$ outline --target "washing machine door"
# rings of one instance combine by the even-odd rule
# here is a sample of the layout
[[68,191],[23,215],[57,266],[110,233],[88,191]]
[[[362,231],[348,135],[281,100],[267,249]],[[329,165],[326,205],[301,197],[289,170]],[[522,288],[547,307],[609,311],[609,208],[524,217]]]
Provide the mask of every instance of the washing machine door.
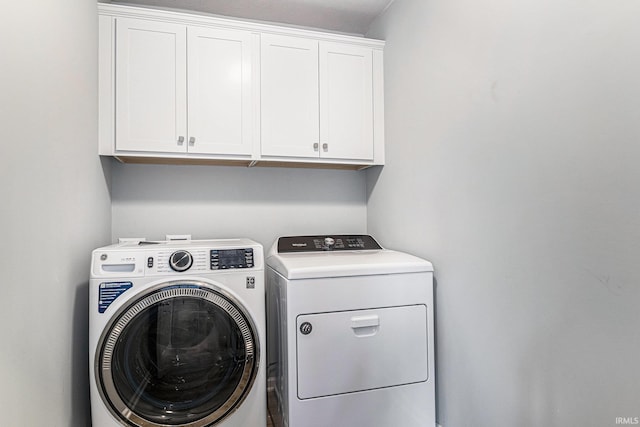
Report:
[[121,309],[101,337],[96,358],[96,375],[102,396],[113,413],[128,426],[170,426],[197,427],[212,426],[232,413],[242,402],[253,385],[258,368],[258,334],[249,316],[234,298],[219,288],[208,283],[191,281],[187,282],[168,282],[155,288]]

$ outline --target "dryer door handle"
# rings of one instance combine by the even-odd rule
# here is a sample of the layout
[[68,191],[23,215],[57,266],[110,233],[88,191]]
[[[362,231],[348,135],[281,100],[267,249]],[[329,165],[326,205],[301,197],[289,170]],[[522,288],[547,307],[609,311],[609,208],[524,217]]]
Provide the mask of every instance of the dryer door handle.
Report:
[[369,315],[367,316],[355,316],[350,319],[351,323],[351,327],[355,335],[359,337],[364,337],[371,336],[376,334],[378,330],[380,322],[378,315]]

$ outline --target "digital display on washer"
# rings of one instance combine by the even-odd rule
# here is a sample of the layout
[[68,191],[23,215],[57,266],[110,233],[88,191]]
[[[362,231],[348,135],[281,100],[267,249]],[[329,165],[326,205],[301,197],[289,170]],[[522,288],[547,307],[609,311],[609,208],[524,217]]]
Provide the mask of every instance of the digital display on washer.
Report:
[[212,250],[210,252],[210,269],[213,270],[243,268],[250,268],[254,266],[253,249],[249,248],[242,249]]

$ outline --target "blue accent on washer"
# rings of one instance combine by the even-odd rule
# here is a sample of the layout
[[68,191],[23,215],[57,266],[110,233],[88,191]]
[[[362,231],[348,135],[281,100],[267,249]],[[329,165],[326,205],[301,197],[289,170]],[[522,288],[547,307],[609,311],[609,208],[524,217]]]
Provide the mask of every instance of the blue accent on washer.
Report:
[[131,282],[105,282],[100,284],[99,288],[99,292],[98,309],[99,313],[104,313],[111,304],[122,294],[133,286]]

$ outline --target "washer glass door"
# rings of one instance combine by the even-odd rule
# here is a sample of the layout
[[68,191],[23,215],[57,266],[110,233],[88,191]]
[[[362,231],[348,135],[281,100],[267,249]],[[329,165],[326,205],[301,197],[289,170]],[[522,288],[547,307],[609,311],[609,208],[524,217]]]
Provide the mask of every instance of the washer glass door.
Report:
[[98,380],[103,397],[108,403],[113,413],[132,426],[209,426],[230,414],[244,399],[253,384],[257,371],[258,356],[257,333],[250,319],[234,299],[217,288],[202,282],[170,282],[152,291],[120,310],[102,337],[96,359]]

